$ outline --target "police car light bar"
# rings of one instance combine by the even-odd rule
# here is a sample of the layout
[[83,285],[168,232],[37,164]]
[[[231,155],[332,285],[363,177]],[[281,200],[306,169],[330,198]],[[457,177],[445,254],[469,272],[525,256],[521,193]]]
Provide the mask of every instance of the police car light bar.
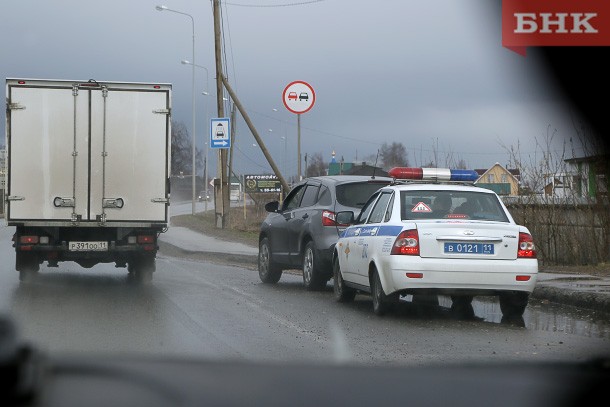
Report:
[[473,170],[434,168],[425,168],[403,167],[394,167],[388,172],[390,176],[396,179],[407,180],[419,180],[442,181],[469,182],[475,182],[480,176]]

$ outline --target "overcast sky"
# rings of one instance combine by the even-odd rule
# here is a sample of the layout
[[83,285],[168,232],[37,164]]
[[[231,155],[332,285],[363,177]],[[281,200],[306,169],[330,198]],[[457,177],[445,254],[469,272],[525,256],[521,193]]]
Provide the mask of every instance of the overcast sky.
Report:
[[[536,152],[535,140],[543,141],[547,132],[555,132],[554,150],[570,139],[576,140],[573,122],[581,121],[547,81],[534,49],[529,49],[526,58],[502,47],[500,1],[480,0],[329,0],[313,2],[306,0],[234,0],[222,3],[225,53],[228,78],[282,171],[289,177],[297,172],[297,117],[282,105],[282,90],[295,79],[310,82],[316,93],[315,107],[301,116],[301,143],[303,155],[321,152],[329,161],[333,150],[347,161],[359,161],[376,153],[383,142],[399,142],[405,144],[411,166],[434,160],[434,149],[441,164],[445,158],[462,159],[472,168],[488,168],[496,162],[508,163],[507,147],[519,145],[523,154]],[[111,81],[161,82],[173,84],[173,120],[182,122],[191,130],[191,67],[180,63],[183,59],[192,60],[192,22],[187,16],[154,9],[158,3],[195,17],[195,63],[209,69],[196,68],[197,145],[202,149],[209,136],[208,119],[215,116],[213,11],[210,0],[107,0],[103,1],[67,0],[0,0],[0,76],[5,77]],[[270,173],[270,168],[243,121],[238,119],[234,168],[236,173]],[[216,150],[210,150],[210,172],[214,175]],[[213,96],[201,95],[208,85]],[[2,134],[5,121],[2,108]]]

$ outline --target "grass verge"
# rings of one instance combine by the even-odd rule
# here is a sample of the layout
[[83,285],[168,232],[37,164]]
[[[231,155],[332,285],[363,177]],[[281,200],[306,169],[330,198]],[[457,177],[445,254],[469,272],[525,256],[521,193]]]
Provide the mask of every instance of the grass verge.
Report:
[[194,231],[226,241],[237,242],[253,246],[258,246],[258,236],[261,224],[266,216],[266,212],[262,213],[255,208],[247,207],[245,213],[243,208],[232,208],[229,214],[228,223],[225,228],[220,228],[216,227],[216,221],[214,212],[212,211],[198,213],[194,215],[189,214],[173,216],[169,225],[188,228]]

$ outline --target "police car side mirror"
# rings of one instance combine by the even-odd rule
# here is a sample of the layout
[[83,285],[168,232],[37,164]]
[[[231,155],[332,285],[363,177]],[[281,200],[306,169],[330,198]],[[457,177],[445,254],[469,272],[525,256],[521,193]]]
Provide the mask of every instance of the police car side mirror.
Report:
[[351,211],[341,211],[336,214],[336,223],[339,225],[350,225],[354,223],[354,213]]
[[271,202],[267,202],[269,203],[265,204],[265,210],[268,212],[277,212],[277,211],[279,207],[279,202],[277,201],[273,201]]

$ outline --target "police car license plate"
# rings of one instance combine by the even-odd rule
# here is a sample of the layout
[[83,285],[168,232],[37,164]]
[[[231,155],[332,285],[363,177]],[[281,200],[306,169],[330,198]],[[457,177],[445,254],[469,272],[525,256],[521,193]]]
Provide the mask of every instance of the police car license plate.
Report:
[[108,251],[108,241],[70,241],[69,244],[69,251]]
[[475,254],[494,255],[494,244],[474,243],[460,243],[448,242],[444,244],[444,250],[445,254]]

